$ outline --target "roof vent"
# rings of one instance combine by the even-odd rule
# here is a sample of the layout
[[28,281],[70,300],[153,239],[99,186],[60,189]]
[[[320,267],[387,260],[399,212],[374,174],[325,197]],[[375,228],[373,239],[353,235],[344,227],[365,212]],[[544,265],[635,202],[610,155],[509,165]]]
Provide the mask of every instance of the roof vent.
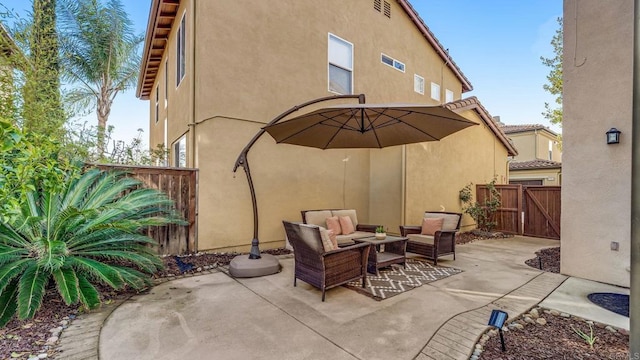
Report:
[[384,15],[388,17],[389,19],[391,16],[391,4],[389,2],[385,1],[384,2]]
[[374,0],[374,9],[379,12],[381,12],[381,0]]

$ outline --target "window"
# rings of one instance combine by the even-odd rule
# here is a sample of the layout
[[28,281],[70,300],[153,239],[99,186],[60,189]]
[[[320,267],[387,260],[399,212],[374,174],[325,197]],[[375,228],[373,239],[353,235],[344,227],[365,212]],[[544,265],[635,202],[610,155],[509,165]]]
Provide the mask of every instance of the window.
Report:
[[175,167],[186,167],[187,162],[186,161],[186,137],[182,136],[179,140],[174,143],[173,148],[173,158]]
[[405,64],[391,57],[384,54],[381,54],[381,62],[386,65],[390,66],[402,72],[405,72]]
[[157,125],[159,118],[159,85],[156,86],[155,97],[155,122]]
[[440,101],[440,85],[435,83],[431,82],[431,98],[435,100]]
[[353,94],[353,44],[350,43],[332,34],[329,34],[328,56],[329,66],[329,91],[341,94]]
[[553,141],[551,140],[549,140],[548,145],[548,160],[553,160]]
[[445,102],[449,103],[454,101],[454,94],[452,90],[446,89],[445,94]]
[[416,74],[414,74],[414,91],[420,94],[424,95],[424,78]]
[[164,129],[163,148],[165,152],[163,158],[163,165],[165,166],[169,166],[169,150],[167,145],[168,143],[168,119],[166,116],[164,119]]
[[178,29],[177,38],[177,63],[176,61],[177,69],[177,78],[176,87],[180,84],[185,75],[186,64],[185,57],[186,35],[185,37],[186,27],[186,15],[183,15]]
[[168,104],[168,89],[169,85],[168,64],[168,60],[165,60],[165,92],[164,96],[165,98],[164,105],[165,109],[167,108]]

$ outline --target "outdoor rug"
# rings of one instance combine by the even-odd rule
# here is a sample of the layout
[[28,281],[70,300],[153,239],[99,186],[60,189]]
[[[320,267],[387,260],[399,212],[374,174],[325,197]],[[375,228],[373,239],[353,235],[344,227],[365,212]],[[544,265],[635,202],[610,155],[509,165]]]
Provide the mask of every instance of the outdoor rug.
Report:
[[361,280],[349,282],[344,286],[351,289],[380,301],[413,289],[422,285],[454,275],[463,271],[455,268],[440,266],[434,266],[428,262],[416,259],[407,259],[406,269],[401,265],[394,265],[379,270],[379,277],[374,274],[368,273],[364,289],[361,285]]

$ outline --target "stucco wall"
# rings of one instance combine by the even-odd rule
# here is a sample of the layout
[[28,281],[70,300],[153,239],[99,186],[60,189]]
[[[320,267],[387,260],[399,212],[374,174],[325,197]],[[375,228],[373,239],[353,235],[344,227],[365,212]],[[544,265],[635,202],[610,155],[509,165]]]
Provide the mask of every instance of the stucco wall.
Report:
[[536,159],[536,149],[535,134],[531,133],[514,133],[512,134],[507,134],[507,137],[511,139],[514,145],[518,151],[518,155],[513,160],[519,161],[523,161]]
[[536,169],[532,170],[510,170],[509,175],[509,180],[537,180],[542,179],[543,181],[542,185],[547,186],[557,186],[561,185],[561,169]]
[[[633,0],[613,0],[604,2],[596,0],[564,0],[564,86],[563,151],[562,231],[561,238],[562,256],[561,271],[565,274],[628,287],[631,279],[627,268],[630,264],[631,154],[633,30]],[[605,132],[611,127],[616,127],[622,132],[620,145],[606,145]],[[611,241],[619,242],[619,251],[610,250]]]
[[[545,131],[540,130],[536,131],[532,131],[507,134],[507,137],[511,139],[519,154],[513,159],[517,161],[524,161],[538,159],[549,160],[560,162],[562,161],[562,152],[559,147],[559,144],[556,137]],[[549,159],[549,141],[552,141],[552,157]]]

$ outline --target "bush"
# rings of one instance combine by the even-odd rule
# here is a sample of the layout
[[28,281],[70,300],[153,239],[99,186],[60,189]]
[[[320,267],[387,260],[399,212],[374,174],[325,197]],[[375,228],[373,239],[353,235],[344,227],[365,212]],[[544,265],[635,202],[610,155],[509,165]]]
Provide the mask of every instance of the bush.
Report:
[[40,307],[47,285],[52,282],[65,303],[69,305],[79,303],[90,310],[100,305],[100,296],[94,284],[100,283],[119,290],[127,286],[140,290],[149,284],[149,275],[161,268],[162,263],[151,246],[155,244],[153,240],[140,234],[140,230],[150,226],[158,226],[174,223],[185,224],[173,210],[173,202],[157,190],[142,188],[140,182],[117,172],[108,172],[92,169],[58,188],[54,187],[44,191],[27,191],[19,212],[8,223],[0,222],[0,326],[4,326],[17,314],[20,319],[32,318]]
[[490,193],[488,198],[486,198],[484,202],[480,203],[473,200],[472,187],[472,183],[465,186],[460,192],[459,197],[463,204],[463,211],[471,216],[475,221],[479,230],[490,232],[498,224],[495,220],[495,215],[501,204],[500,192],[495,187],[496,178],[486,185]]

